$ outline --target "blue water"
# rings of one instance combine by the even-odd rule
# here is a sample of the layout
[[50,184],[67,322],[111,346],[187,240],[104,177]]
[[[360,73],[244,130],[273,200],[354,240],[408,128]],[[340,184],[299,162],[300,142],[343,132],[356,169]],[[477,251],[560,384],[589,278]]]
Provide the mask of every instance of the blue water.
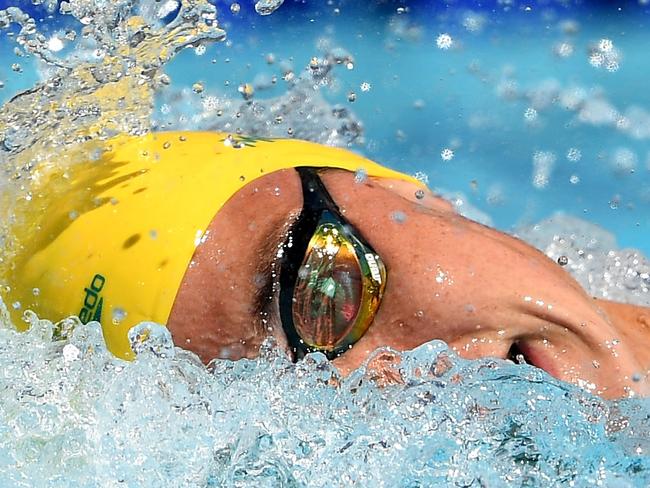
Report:
[[[361,123],[364,133],[348,133],[336,141],[381,162],[427,179],[430,186],[448,194],[464,194],[465,206],[500,229],[517,231],[552,257],[568,256],[568,268],[591,294],[649,304],[640,270],[650,269],[643,255],[608,251],[629,245],[650,255],[649,220],[650,96],[645,90],[650,74],[647,2],[619,5],[560,2],[401,2],[287,1],[272,16],[258,16],[248,0],[233,14],[228,1],[215,3],[229,41],[182,51],[164,68],[172,81],[156,93],[153,127],[253,127],[279,135],[300,133],[319,136],[318,125]],[[173,346],[165,329],[149,323],[151,341],[140,345],[138,360],[126,364],[107,353],[97,325],[78,326],[69,338],[56,337],[48,320],[35,321],[30,333],[18,334],[3,319],[0,329],[0,486],[409,486],[650,486],[650,404],[646,398],[607,402],[554,379],[537,369],[497,360],[464,361],[435,341],[403,355],[385,350],[345,380],[318,353],[295,365],[270,347],[255,361],[214,361],[206,370],[193,355]],[[0,33],[0,103],[35,85],[44,71],[31,57],[17,57],[8,35]],[[299,98],[307,91],[314,94],[310,60],[346,51],[354,61],[336,66],[315,97]],[[37,19],[38,30],[47,37],[66,27],[81,31],[78,21],[20,2]],[[281,123],[269,115],[273,100],[293,102]],[[244,82],[254,85],[256,105],[247,105],[238,90]],[[559,217],[536,228],[520,229],[560,211],[583,220]],[[208,104],[225,108],[223,115],[201,109]],[[623,282],[627,270],[635,270],[635,283]],[[281,79],[291,69],[300,83]],[[553,241],[554,232],[567,237],[564,243]],[[11,64],[20,62],[23,72],[12,71]],[[581,260],[585,248],[594,259]],[[384,385],[382,371],[394,380]]]

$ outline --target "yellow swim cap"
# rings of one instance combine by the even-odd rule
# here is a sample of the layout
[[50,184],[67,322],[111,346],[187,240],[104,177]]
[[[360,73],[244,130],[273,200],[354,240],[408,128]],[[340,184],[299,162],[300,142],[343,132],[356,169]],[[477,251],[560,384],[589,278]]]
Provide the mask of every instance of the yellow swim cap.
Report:
[[137,136],[121,136],[78,152],[80,159],[65,172],[51,177],[26,205],[25,219],[16,223],[12,231],[18,244],[11,268],[4,277],[9,289],[4,298],[18,328],[28,327],[21,318],[24,310],[32,310],[42,317],[56,321],[76,314],[83,323],[95,320],[101,323],[107,347],[117,356],[126,359],[133,357],[127,334],[132,326],[145,320],[166,324],[185,272],[208,226],[221,207],[246,184],[273,171],[300,166],[326,167],[365,171],[368,175],[414,181],[411,177],[388,169],[348,151],[297,140],[257,139],[210,132],[166,132]]

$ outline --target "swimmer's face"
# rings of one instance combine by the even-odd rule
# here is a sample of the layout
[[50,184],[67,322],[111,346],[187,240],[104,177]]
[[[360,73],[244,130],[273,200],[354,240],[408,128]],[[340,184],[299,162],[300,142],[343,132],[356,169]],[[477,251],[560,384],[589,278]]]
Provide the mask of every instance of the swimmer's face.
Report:
[[[628,388],[641,388],[630,379],[640,368],[626,342],[574,280],[562,268],[525,243],[457,215],[447,203],[427,191],[422,199],[415,196],[419,187],[402,181],[370,178],[358,183],[351,172],[331,169],[320,173],[321,179],[344,216],[370,244],[386,265],[388,275],[384,297],[370,328],[352,348],[333,361],[344,374],[357,367],[378,347],[387,346],[400,350],[409,350],[433,339],[443,339],[464,358],[491,357],[508,358],[520,353],[530,362],[562,380],[581,384],[606,397],[625,396]],[[205,361],[218,357],[235,359],[255,356],[265,337],[271,335],[290,352],[279,316],[277,293],[272,291],[274,265],[290,224],[301,211],[303,200],[300,177],[292,168],[258,178],[234,195],[212,221],[206,241],[197,249],[180,289],[168,323],[176,344],[196,352]]]

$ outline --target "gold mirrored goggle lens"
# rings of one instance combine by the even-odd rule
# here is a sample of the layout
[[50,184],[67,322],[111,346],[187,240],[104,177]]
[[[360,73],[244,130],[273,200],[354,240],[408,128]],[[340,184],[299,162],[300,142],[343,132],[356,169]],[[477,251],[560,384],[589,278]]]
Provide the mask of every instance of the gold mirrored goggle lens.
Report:
[[386,269],[379,257],[362,243],[341,224],[333,221],[319,223],[310,241],[297,277],[293,295],[292,316],[295,328],[300,337],[309,348],[317,350],[342,352],[356,342],[366,332],[378,310],[385,286],[386,278]]

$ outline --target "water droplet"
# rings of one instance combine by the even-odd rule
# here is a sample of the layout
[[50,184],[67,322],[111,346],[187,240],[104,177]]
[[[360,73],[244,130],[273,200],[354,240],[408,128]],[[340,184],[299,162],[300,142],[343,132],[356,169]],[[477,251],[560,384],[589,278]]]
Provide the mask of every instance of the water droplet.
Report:
[[263,15],[270,15],[280,7],[284,2],[284,0],[258,0],[255,5],[255,9],[258,14]]
[[172,84],[171,83],[171,78],[166,74],[161,74],[158,78],[158,80],[161,84],[166,85]]
[[415,195],[416,199],[420,200],[424,198],[425,194],[425,193],[422,189],[418,189],[417,191],[416,189]]
[[238,14],[240,11],[240,4],[236,2],[235,2],[230,5],[230,9],[231,13],[236,14]]
[[40,294],[40,289],[36,287],[32,289],[32,294],[35,296],[39,296]]
[[559,265],[564,266],[568,264],[568,257],[564,255],[558,257],[557,261]]
[[538,115],[538,113],[536,109],[530,107],[526,109],[524,113],[524,117],[527,121],[531,122],[537,119]]
[[22,68],[22,66],[18,63],[13,63],[11,66],[12,71],[20,73],[23,71]]
[[438,36],[436,40],[436,44],[438,48],[443,50],[447,50],[452,47],[453,43],[453,39],[450,35],[446,33],[443,33]]
[[127,315],[127,312],[123,309],[119,307],[114,307],[112,311],[112,321],[113,325],[118,325],[124,320]]
[[157,357],[164,358],[169,358],[174,357],[174,345],[169,330],[165,327],[153,322],[142,322],[129,330],[128,335],[131,348],[137,356],[145,354],[152,354]]
[[612,51],[614,46],[612,41],[609,39],[604,38],[599,41],[598,46],[599,49],[604,52],[610,52]]
[[154,229],[153,229],[149,231],[149,237],[153,240],[157,239],[158,235],[157,231]]
[[401,211],[393,211],[390,216],[391,220],[392,220],[398,223],[403,223],[406,221],[407,217],[405,213]]
[[171,146],[171,142],[167,141],[166,140],[163,144],[163,149],[169,149]]
[[254,95],[254,90],[253,86],[249,83],[244,83],[246,84],[243,84],[238,87],[238,91],[242,96],[245,100],[250,100]]
[[75,220],[77,217],[78,219],[79,214],[77,211],[73,210],[68,213],[68,216],[70,220]]
[[197,46],[194,51],[197,56],[201,56],[205,54],[206,50],[206,46],[202,44],[198,46]]
[[441,152],[441,157],[444,161],[448,161],[452,160],[454,156],[454,152],[452,149],[448,148],[444,148]]
[[360,168],[355,171],[355,174],[354,179],[355,183],[362,183],[366,181],[368,177],[367,170],[366,172],[365,168]]
[[362,92],[366,92],[370,91],[372,87],[370,83],[365,81],[360,84],[360,88]]
[[63,354],[64,361],[69,362],[73,361],[78,359],[80,355],[80,350],[73,344],[66,344],[63,348],[62,354]]
[[569,179],[570,183],[576,185],[574,184],[578,184],[580,182],[580,178],[579,176],[574,174],[575,175],[571,175]]
[[54,52],[58,52],[64,48],[64,45],[63,40],[55,35],[50,38],[47,43],[47,47],[50,51]]
[[428,175],[423,172],[417,172],[414,174],[414,178],[419,181],[425,184],[425,185],[428,184]]
[[195,93],[199,94],[203,92],[204,90],[204,86],[202,83],[198,82],[197,82],[192,85],[192,89]]
[[241,175],[239,178],[240,181],[243,182],[244,182],[246,178],[244,177],[246,176]]
[[349,92],[347,98],[349,102],[354,102],[356,99],[357,98],[356,93],[352,92]]
[[12,303],[12,307],[14,310],[18,310],[21,309],[22,306],[20,302],[18,301],[16,301]]

